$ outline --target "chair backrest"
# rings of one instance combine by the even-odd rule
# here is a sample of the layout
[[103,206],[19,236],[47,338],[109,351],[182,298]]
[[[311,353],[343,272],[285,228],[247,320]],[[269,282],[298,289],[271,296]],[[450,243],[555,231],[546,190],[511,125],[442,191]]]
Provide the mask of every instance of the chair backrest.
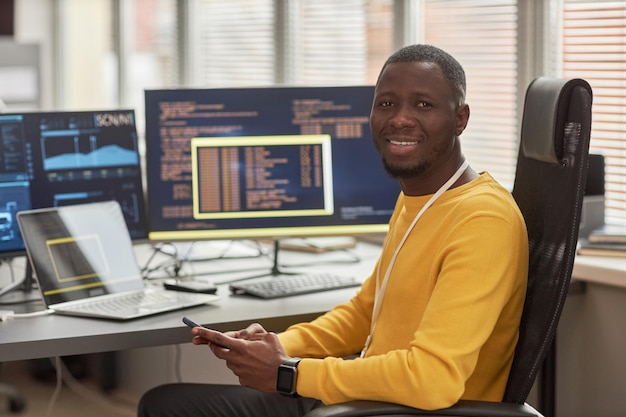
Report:
[[505,402],[523,403],[527,397],[555,336],[557,326],[567,294],[571,277],[576,249],[588,161],[591,119],[592,90],[588,83],[581,79],[566,80],[555,78],[539,77],[530,84],[526,93],[521,132],[521,139],[513,195],[520,208],[527,225],[529,241],[529,262],[528,289],[520,329],[520,335],[504,398]]

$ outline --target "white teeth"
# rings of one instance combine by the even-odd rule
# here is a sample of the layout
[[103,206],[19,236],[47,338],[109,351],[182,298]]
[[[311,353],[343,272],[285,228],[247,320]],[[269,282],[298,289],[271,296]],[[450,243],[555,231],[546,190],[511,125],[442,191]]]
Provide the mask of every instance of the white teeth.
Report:
[[414,142],[403,142],[390,140],[389,142],[394,145],[404,146],[408,146],[413,145],[416,143]]

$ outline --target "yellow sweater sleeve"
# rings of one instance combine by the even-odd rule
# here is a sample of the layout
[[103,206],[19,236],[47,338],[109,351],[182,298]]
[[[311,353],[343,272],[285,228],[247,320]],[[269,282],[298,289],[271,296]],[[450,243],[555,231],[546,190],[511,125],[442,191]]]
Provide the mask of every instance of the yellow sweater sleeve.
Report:
[[[448,192],[424,214],[402,248],[394,265],[370,347],[364,359],[345,360],[340,357],[361,350],[370,329],[376,274],[369,278],[354,298],[311,323],[293,326],[278,336],[289,355],[304,357],[299,366],[297,390],[300,395],[321,399],[325,404],[360,399],[370,399],[404,404],[425,409],[445,408],[462,398],[500,401],[502,397],[513,355],[525,292],[528,249],[524,222],[509,193],[500,187],[485,173],[478,180]],[[414,215],[424,202],[422,198],[401,198],[390,224],[391,228],[380,260],[382,275],[396,246]]]

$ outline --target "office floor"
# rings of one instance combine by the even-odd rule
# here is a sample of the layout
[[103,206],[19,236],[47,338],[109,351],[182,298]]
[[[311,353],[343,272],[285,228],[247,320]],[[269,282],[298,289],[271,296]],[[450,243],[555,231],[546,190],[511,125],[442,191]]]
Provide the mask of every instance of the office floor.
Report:
[[47,377],[35,376],[34,366],[42,366],[31,361],[1,362],[0,372],[1,382],[8,383],[17,388],[26,401],[26,407],[24,411],[18,414],[9,413],[6,398],[0,398],[0,416],[33,417],[81,417],[87,415],[91,417],[130,417],[136,415],[136,408],[137,398],[133,398],[123,392],[103,393],[95,379],[91,376],[87,375],[64,384],[54,403],[52,410],[48,415],[48,410],[56,388],[56,376],[54,372],[48,373]]

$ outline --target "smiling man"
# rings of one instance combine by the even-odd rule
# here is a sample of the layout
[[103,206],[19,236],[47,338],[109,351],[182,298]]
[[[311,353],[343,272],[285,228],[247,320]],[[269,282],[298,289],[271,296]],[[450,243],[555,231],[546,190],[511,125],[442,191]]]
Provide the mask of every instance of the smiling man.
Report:
[[[459,137],[465,128],[469,118],[469,107],[465,102],[465,78],[461,66],[453,65],[437,50],[421,46],[425,60],[412,61],[414,48],[406,48],[399,51],[387,61],[381,72],[376,86],[370,121],[375,147],[382,156],[385,169],[393,177],[399,180],[405,195],[424,195],[433,193],[456,171],[463,161]],[[477,173],[468,167],[455,186],[468,182],[477,177]]]
[[[238,417],[247,416],[296,417],[320,405],[362,399],[386,401],[427,409],[446,408],[461,399],[501,401],[515,349],[526,287],[528,244],[524,221],[510,193],[486,173],[476,173],[462,155],[460,137],[469,120],[469,106],[465,102],[465,74],[460,64],[446,52],[430,45],[414,45],[400,49],[385,62],[377,81],[370,119],[373,140],[387,172],[399,181],[401,190],[380,257],[372,274],[353,298],[310,323],[297,324],[277,335],[254,323],[244,330],[221,333],[199,327],[192,328],[195,345],[205,345],[238,376],[241,385],[171,384],[152,389],[140,400],[139,417],[187,416]],[[360,358],[348,360],[343,357],[361,351]]]

